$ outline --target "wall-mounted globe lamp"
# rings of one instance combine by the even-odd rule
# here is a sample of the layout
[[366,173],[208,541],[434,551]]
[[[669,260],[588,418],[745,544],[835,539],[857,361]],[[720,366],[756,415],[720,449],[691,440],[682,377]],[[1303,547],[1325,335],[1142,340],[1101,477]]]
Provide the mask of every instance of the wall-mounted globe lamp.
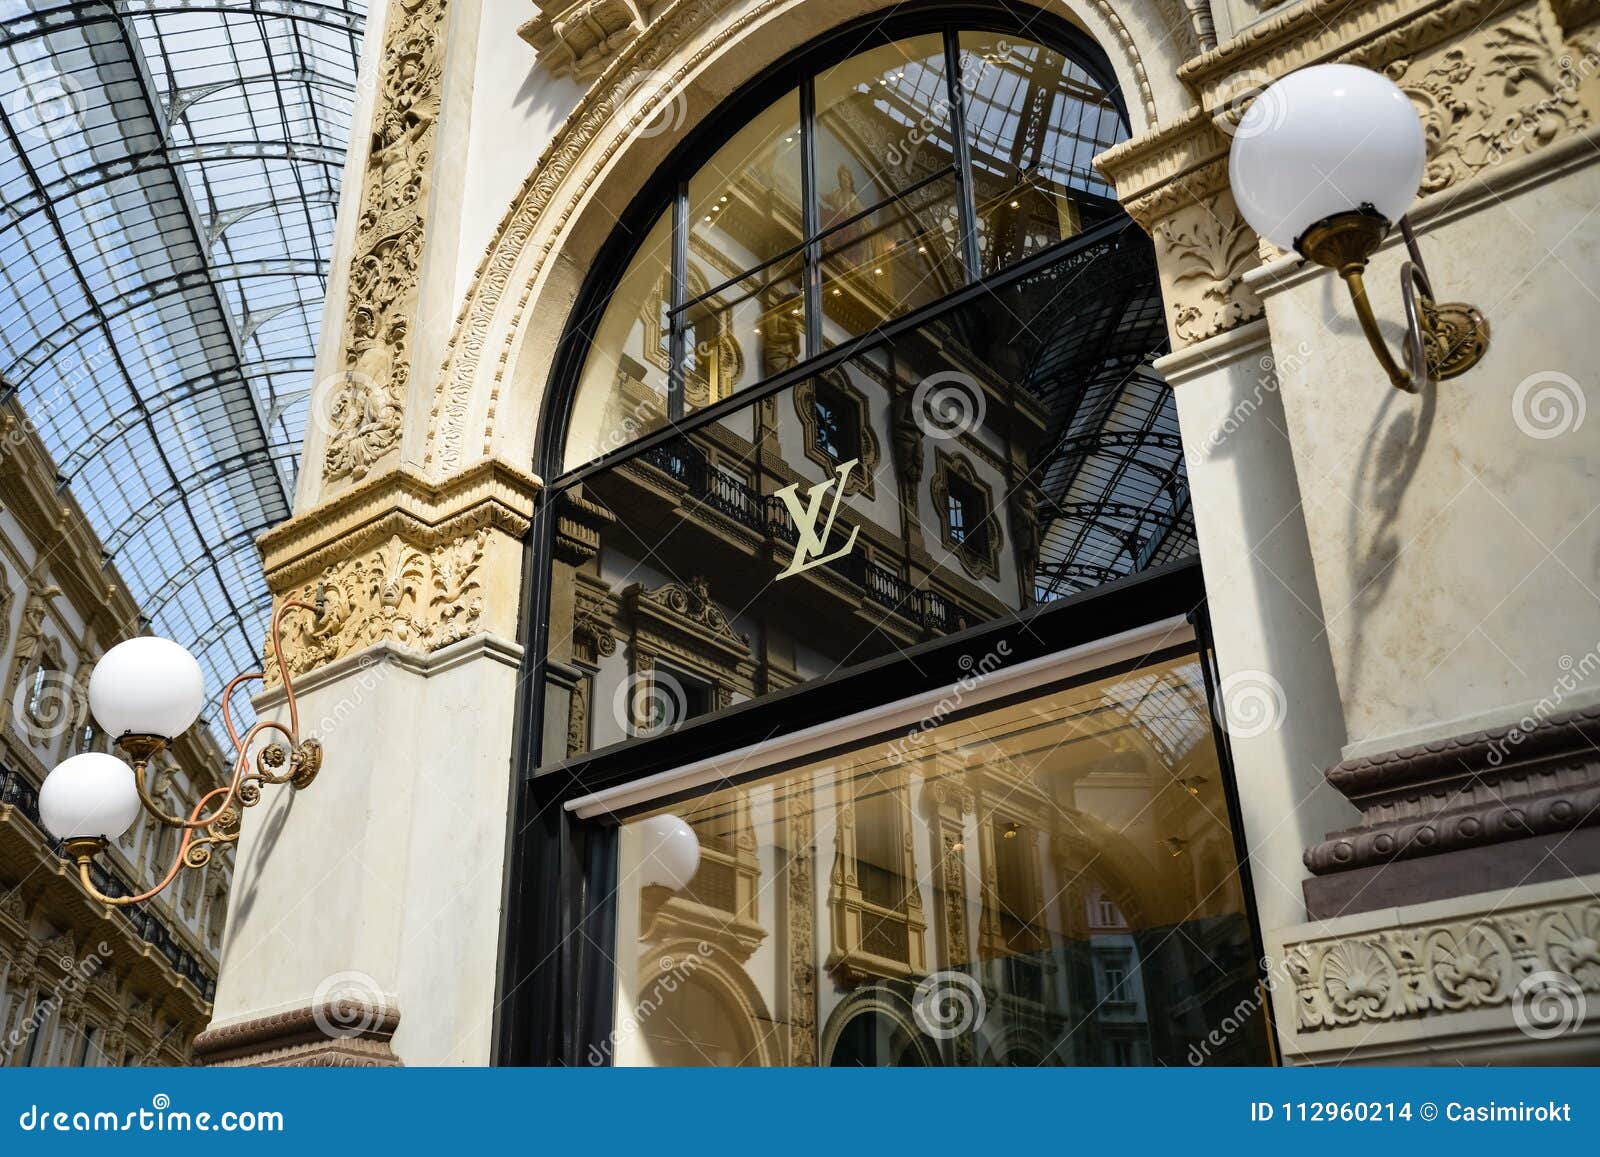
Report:
[[[46,777],[39,794],[40,820],[78,866],[82,887],[99,902],[121,906],[142,902],[164,890],[183,868],[204,868],[216,847],[238,841],[242,808],[259,802],[262,784],[288,784],[299,790],[314,781],[322,761],[319,741],[299,736],[296,702],[281,646],[281,621],[286,612],[298,609],[321,615],[322,595],[320,588],[316,605],[290,599],[278,605],[271,622],[270,646],[282,677],[289,723],[260,720],[241,737],[231,718],[230,697],[240,684],[265,677],[262,671],[242,673],[229,682],[221,698],[222,717],[237,751],[230,783],[203,795],[186,817],[167,813],[150,793],[146,780],[150,760],[196,722],[205,701],[204,677],[196,659],[179,644],[158,637],[138,637],[113,646],[94,667],[88,687],[89,707],[96,721],[128,758],[127,762],[105,753],[83,753],[64,760]],[[111,897],[95,888],[91,872],[94,858],[134,824],[142,809],[163,824],[183,831],[173,864],[157,885],[137,895]],[[252,769],[250,753],[258,738],[269,732],[277,735],[257,750]]]
[[[1234,198],[1246,221],[1263,237],[1318,264],[1334,269],[1346,283],[1363,332],[1394,386],[1411,393],[1466,372],[1482,358],[1489,343],[1489,324],[1471,304],[1438,302],[1405,214],[1419,192],[1425,164],[1425,139],[1420,119],[1406,94],[1378,72],[1349,65],[1327,63],[1290,73],[1258,93],[1240,121],[1230,151],[1230,181]],[[1362,279],[1368,260],[1398,222],[1411,259],[1401,269],[1401,288],[1407,325],[1403,364],[1394,357],[1380,331]]]
[[640,887],[659,886],[675,891],[685,889],[695,876],[701,861],[700,843],[692,827],[680,817],[672,814],[661,814],[638,822],[641,855],[639,873]]

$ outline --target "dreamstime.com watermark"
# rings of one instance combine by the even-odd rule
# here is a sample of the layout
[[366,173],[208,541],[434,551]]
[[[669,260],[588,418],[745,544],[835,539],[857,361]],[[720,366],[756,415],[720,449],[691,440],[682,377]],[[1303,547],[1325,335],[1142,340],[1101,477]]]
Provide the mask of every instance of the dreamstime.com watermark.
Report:
[[1545,969],[1524,977],[1512,994],[1512,1018],[1523,1035],[1536,1040],[1552,1039],[1582,1026],[1587,1014],[1586,995],[1577,981],[1565,973]]
[[64,975],[49,998],[37,1002],[27,1016],[11,1029],[0,1043],[0,1067],[9,1062],[13,1054],[22,1048],[33,1034],[45,1027],[63,1004],[83,991],[111,958],[113,951],[108,942],[100,941],[92,952],[79,961],[65,955],[57,961]]
[[1221,681],[1214,709],[1219,724],[1230,737],[1237,740],[1255,738],[1280,729],[1288,716],[1288,702],[1285,690],[1279,681],[1267,672],[1256,670],[1242,670],[1229,675]]
[[21,681],[13,695],[12,718],[18,733],[33,743],[43,744],[84,725],[88,718],[88,699],[86,685],[66,671],[44,669]]
[[284,1113],[274,1110],[250,1110],[192,1111],[172,1109],[170,1095],[157,1092],[148,1106],[125,1111],[105,1110],[58,1110],[33,1104],[19,1115],[18,1127],[28,1133],[156,1132],[171,1133],[194,1132],[285,1132]]
[[971,694],[991,674],[1002,666],[1011,653],[1010,643],[1004,640],[998,642],[994,649],[976,660],[969,654],[960,655],[957,662],[963,673],[946,695],[908,731],[905,737],[888,744],[885,756],[889,765],[898,765],[912,756],[914,748],[923,743],[927,732],[937,727],[960,708],[966,695]]
[[593,1066],[605,1066],[615,1057],[618,1048],[639,1034],[647,1022],[664,1004],[667,996],[672,994],[700,968],[713,949],[707,942],[701,942],[696,945],[694,955],[686,955],[680,958],[664,957],[660,963],[662,972],[652,983],[649,990],[628,1015],[611,1031],[602,1043],[589,1045],[587,1060]]
[[313,1020],[319,1030],[330,1039],[346,1039],[363,1035],[381,1027],[389,1015],[393,1003],[376,978],[362,971],[343,971],[326,976],[313,992]]
[[[1542,1040],[1559,1036],[1579,1028],[1584,1022],[1587,1012],[1586,994],[1577,980],[1563,971],[1543,970],[1524,977],[1511,994],[1510,1003],[1512,1019],[1519,1031],[1531,1039]],[[1187,1055],[1188,1064],[1196,1067],[1206,1064],[1243,1030],[1251,1026],[1281,985],[1291,994],[1296,990],[1288,959],[1273,960],[1271,956],[1263,956],[1260,962],[1263,978],[1248,996],[1241,999],[1199,1040],[1191,1043]]]
[[1279,982],[1288,977],[1288,963],[1283,960],[1274,962],[1270,956],[1263,956],[1260,962],[1265,978],[1257,984],[1250,994],[1243,998],[1218,1021],[1201,1040],[1191,1043],[1187,1057],[1188,1063],[1195,1067],[1203,1065],[1261,1013]]
[[1525,377],[1513,391],[1511,406],[1513,420],[1519,431],[1530,438],[1543,441],[1561,437],[1582,428],[1587,412],[1587,398],[1585,388],[1572,376],[1558,370],[1544,370]]
[[[946,134],[955,108],[948,87],[944,86],[936,89],[926,100],[923,113],[904,135],[889,144],[883,155],[884,161],[893,169],[905,169],[915,160],[924,145]],[[991,51],[980,53],[965,49],[958,55],[956,87],[964,99],[970,98],[976,91],[981,80],[994,64],[1009,57],[1013,51],[1013,45],[1002,38]],[[893,79],[904,79],[903,69]]]
[[954,440],[980,429],[986,418],[986,397],[980,384],[972,376],[956,371],[942,371],[923,378],[914,390],[910,404],[913,420],[924,435],[937,441]]
[[1600,641],[1575,660],[1570,654],[1561,656],[1557,663],[1563,673],[1556,680],[1550,692],[1535,703],[1531,709],[1502,735],[1491,739],[1486,758],[1489,765],[1498,768],[1506,759],[1508,755],[1542,727],[1552,716],[1561,713],[1570,695],[1590,685],[1596,675],[1600,675]]
[[1265,353],[1258,359],[1256,380],[1249,392],[1238,400],[1223,419],[1215,424],[1204,437],[1191,441],[1186,438],[1185,451],[1186,466],[1192,471],[1219,449],[1259,411],[1269,398],[1280,390],[1282,376],[1296,372],[1311,360],[1312,350],[1310,343],[1302,341],[1290,352],[1281,356],[1274,353]]
[[617,688],[613,697],[613,716],[618,726],[631,736],[646,736],[666,733],[685,722],[689,715],[688,694],[682,683],[669,673],[658,669],[631,673]]
[[935,1039],[948,1040],[976,1031],[982,1027],[987,1015],[987,1001],[981,986],[974,978],[962,972],[947,970],[929,974],[918,983],[912,998],[912,1009],[915,1020],[924,1033]]
[[388,658],[368,656],[362,659],[354,679],[341,684],[347,692],[331,706],[309,733],[314,734],[325,741],[330,734],[340,727],[364,705],[367,699],[387,678],[394,666]]

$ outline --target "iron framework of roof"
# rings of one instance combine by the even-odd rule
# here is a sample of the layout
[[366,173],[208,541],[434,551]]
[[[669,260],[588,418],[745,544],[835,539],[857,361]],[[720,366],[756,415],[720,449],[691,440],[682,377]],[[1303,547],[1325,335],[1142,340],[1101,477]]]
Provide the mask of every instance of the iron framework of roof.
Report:
[[70,487],[154,631],[189,646],[218,687],[233,672],[256,667],[270,601],[252,540],[290,514],[327,277],[335,207],[349,135],[366,5],[355,0],[88,0],[59,4],[0,0],[0,377],[5,395],[16,395],[58,465],[60,488]]

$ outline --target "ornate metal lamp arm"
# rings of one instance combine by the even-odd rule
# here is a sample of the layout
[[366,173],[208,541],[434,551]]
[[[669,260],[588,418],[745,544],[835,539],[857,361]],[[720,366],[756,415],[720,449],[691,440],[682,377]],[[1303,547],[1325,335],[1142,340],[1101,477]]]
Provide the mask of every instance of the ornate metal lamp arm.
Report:
[[[287,612],[300,608],[320,617],[325,602],[320,586],[315,604],[287,599],[275,609],[270,626],[270,645],[282,679],[289,716],[287,726],[272,720],[259,720],[241,736],[233,722],[230,705],[232,692],[243,683],[264,677],[264,671],[243,672],[230,681],[221,697],[223,721],[236,750],[230,782],[203,795],[186,818],[167,813],[147,788],[146,775],[150,759],[168,746],[168,740],[159,736],[125,735],[116,743],[131,760],[138,798],[145,812],[164,825],[181,829],[183,833],[174,861],[160,882],[148,891],[125,897],[107,896],[93,884],[92,869],[94,858],[107,844],[100,837],[67,839],[62,847],[78,866],[81,885],[101,903],[119,907],[139,903],[164,891],[183,867],[202,868],[211,860],[213,848],[237,842],[241,826],[241,809],[259,803],[262,783],[289,784],[296,790],[309,786],[321,768],[321,746],[314,737],[299,737],[297,704],[281,644],[282,619]],[[271,730],[282,736],[259,751],[252,770],[249,749],[259,736]]]
[[1408,219],[1399,221],[1410,259],[1401,268],[1402,299],[1406,318],[1405,367],[1395,358],[1381,332],[1362,277],[1368,261],[1388,231],[1388,222],[1375,212],[1365,209],[1336,215],[1308,230],[1297,248],[1311,260],[1334,269],[1345,282],[1364,335],[1394,387],[1415,395],[1431,384],[1464,374],[1482,358],[1489,344],[1489,322],[1479,310],[1467,303],[1436,303],[1426,267]]

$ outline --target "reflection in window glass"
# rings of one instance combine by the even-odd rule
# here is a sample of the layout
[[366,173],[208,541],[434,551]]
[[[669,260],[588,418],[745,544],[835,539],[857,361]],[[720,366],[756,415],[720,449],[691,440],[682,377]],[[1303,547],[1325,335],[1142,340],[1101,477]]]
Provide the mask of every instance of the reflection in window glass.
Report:
[[[1164,350],[1166,328],[1149,239],[1133,226],[998,293],[987,294],[793,385],[616,463],[551,496],[561,515],[551,563],[543,763],[552,765],[784,690],[1194,553],[1195,543],[1172,392],[1148,364]],[[802,523],[781,496],[792,487],[830,540],[795,572]],[[737,357],[721,355],[732,379],[769,345],[742,319],[731,326]],[[671,709],[656,720],[627,708],[635,691]],[[696,332],[740,308],[696,317]]]
[[983,523],[987,517],[986,505],[980,490],[957,476],[952,476],[948,481],[948,514],[951,540],[954,545],[978,554],[984,553],[985,548],[983,541]]
[[1074,235],[1107,216],[1113,191],[1093,168],[1092,157],[1126,137],[1111,97],[1081,65],[1045,47],[1005,33],[963,32],[959,36],[963,88],[967,94],[966,123],[973,168],[982,271],[993,273],[1036,251]]
[[[684,404],[688,412],[727,398],[739,387],[769,377],[798,363],[804,355],[805,312],[799,255],[769,265],[691,303],[683,313],[685,361]],[[690,264],[691,289],[700,282],[696,265]]]
[[688,182],[691,261],[708,263],[708,283],[713,286],[756,267],[793,248],[802,238],[800,121],[798,92],[790,92],[758,115],[714,155]]
[[[1183,1064],[1223,1017],[1254,1007],[1255,959],[1198,660],[1182,656],[1130,674],[1040,693],[1035,698],[859,748],[778,776],[681,802],[622,827],[616,1021],[636,1021],[640,1031],[617,1042],[617,1064],[984,1065]],[[1221,1046],[1207,1046],[1209,1064],[1267,1063],[1264,1023],[1258,1010]],[[665,841],[682,821],[701,847],[697,868]],[[932,1005],[927,981],[953,1000]]]
[[930,33],[871,49],[818,74],[815,81],[820,210],[823,229],[881,202],[955,163],[951,107],[942,36]]
[[564,456],[565,468],[578,466],[663,426],[667,419],[668,370],[670,365],[670,336],[665,324],[670,303],[671,237],[670,213],[663,213],[644,239],[617,288],[605,305],[585,362],[571,414]]
[[[1075,60],[1017,35],[960,32],[954,65],[946,59],[944,32],[876,45],[810,76],[757,114],[687,179],[685,232],[678,237],[686,263],[681,296],[672,296],[669,212],[661,215],[595,334],[564,462],[569,468],[797,366],[800,362],[949,296],[972,280],[1121,215],[1111,190],[1092,168],[1093,157],[1126,135],[1111,95]],[[989,295],[1000,312],[1018,317],[1053,298],[1030,304],[1013,286]],[[675,327],[681,336],[681,397],[667,398],[666,380]],[[965,124],[972,167],[968,189],[956,146],[958,124]],[[1001,349],[1000,373],[1020,375],[1027,365]],[[959,68],[960,119],[951,98],[951,68]],[[965,254],[975,233],[980,255],[976,272]],[[808,135],[814,145],[814,169],[802,166]],[[801,105],[815,112],[802,124]]]
[[812,445],[836,463],[860,456],[859,406],[844,395],[838,385],[824,378],[814,387],[813,404],[815,421],[812,433]]
[[956,181],[952,176],[922,187],[902,199],[880,207],[825,236],[822,245],[822,277],[825,345],[831,346],[868,331],[887,320],[934,301],[960,287],[965,275],[960,246],[960,229],[955,194]]

